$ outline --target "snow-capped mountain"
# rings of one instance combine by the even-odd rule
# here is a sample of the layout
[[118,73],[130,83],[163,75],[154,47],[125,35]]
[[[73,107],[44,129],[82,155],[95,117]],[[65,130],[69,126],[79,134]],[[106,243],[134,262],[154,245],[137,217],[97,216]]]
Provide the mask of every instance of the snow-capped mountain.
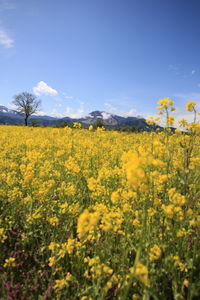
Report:
[[90,113],[86,117],[81,119],[81,122],[87,124],[94,124],[96,121],[101,120],[102,120],[105,125],[110,125],[114,126],[118,124],[117,123],[114,117],[114,115],[103,111],[94,111]]
[[[14,110],[8,108],[2,105],[0,105],[0,124],[24,124],[24,120],[23,115]],[[52,122],[53,121],[57,120],[58,119],[50,116],[42,116],[32,115],[31,117],[30,115],[29,121],[31,121],[35,120],[39,123],[45,125],[53,125]]]
[[8,108],[2,105],[0,105],[0,112],[8,112],[9,111]]
[[2,105],[0,105],[0,113],[8,113],[13,115],[17,115],[19,113],[14,110],[10,109],[9,109],[6,107]]
[[[101,120],[102,120],[104,125],[112,127],[123,126],[137,126],[142,128],[146,127],[146,123],[145,119],[139,116],[137,117],[124,117],[116,115],[103,111],[94,111],[90,113],[85,118],[81,118],[76,120],[74,119],[71,121],[77,121],[82,123],[83,124],[87,125],[94,124],[96,121]],[[68,120],[65,118],[63,118],[63,120]]]
[[[78,122],[82,123],[84,127],[86,127],[93,124],[99,120],[102,120],[104,125],[109,127],[128,126],[136,126],[141,128],[145,128],[146,124],[145,119],[139,116],[137,117],[124,117],[116,115],[103,111],[97,111],[90,112],[86,117],[82,118],[76,119],[68,117],[60,118],[61,119],[48,116],[31,115],[29,119],[29,122],[35,121],[40,124],[48,126],[52,126],[56,124],[58,125],[63,123],[64,121],[71,122]],[[23,116],[15,111],[8,108],[0,104],[0,124],[23,124],[24,120]]]

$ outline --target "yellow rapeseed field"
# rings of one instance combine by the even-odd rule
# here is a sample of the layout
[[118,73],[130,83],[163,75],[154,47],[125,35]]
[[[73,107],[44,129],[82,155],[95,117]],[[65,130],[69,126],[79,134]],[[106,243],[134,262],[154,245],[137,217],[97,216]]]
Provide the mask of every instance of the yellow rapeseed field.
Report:
[[[194,114],[194,122],[189,125],[185,119],[178,121],[184,132],[179,129],[172,131],[168,126],[173,126],[174,118],[172,114],[175,109],[172,100],[165,98],[158,102],[159,115],[167,121],[165,130],[130,134],[104,130],[100,128],[94,131],[91,125],[88,130],[80,128],[80,124],[75,124],[74,128],[38,128],[14,126],[0,126],[0,214],[0,265],[0,299],[72,299],[77,300],[110,299],[159,299],[199,299],[200,295],[200,149],[200,128],[195,103],[190,101],[185,107],[189,114]],[[147,123],[153,127],[161,118],[152,117]]]

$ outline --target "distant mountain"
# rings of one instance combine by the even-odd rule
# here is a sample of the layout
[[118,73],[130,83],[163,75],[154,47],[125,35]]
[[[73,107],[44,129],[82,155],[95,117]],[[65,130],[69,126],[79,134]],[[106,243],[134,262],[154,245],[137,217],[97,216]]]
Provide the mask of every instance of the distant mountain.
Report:
[[19,115],[19,113],[14,110],[9,109],[6,107],[2,105],[0,105],[0,113],[4,113],[9,114],[12,116],[13,115]]
[[104,125],[110,127],[129,126],[135,126],[139,127],[143,129],[146,127],[146,120],[143,118],[139,116],[137,117],[124,117],[112,114],[107,112],[101,111],[93,111],[84,118],[76,119],[70,119],[69,117],[61,119],[61,120],[66,121],[70,121],[70,120],[74,122],[74,121],[79,122],[83,124],[83,126],[86,125],[94,124],[96,121],[101,120],[103,121]]
[[1,105],[0,108],[0,124],[23,124],[23,118],[20,114],[13,110],[9,109],[6,107]]
[[[5,124],[20,125],[24,124],[24,120],[23,115],[14,110],[10,109],[7,108],[7,107],[0,105],[0,124]],[[36,122],[43,125],[50,126],[54,125],[54,122],[58,119],[50,116],[43,116],[33,115],[29,117],[29,122],[30,124],[33,120]]]
[[[112,128],[113,127],[132,126],[136,126],[142,129],[146,129],[146,123],[145,119],[139,116],[137,117],[124,117],[113,114],[106,112],[97,110],[90,113],[85,117],[76,119],[68,117],[61,118],[57,118],[49,116],[43,115],[45,116],[32,115],[29,119],[29,124],[34,121],[35,122],[45,126],[49,126],[60,125],[64,122],[79,122],[83,124],[83,127],[87,127],[92,124],[99,120],[102,120],[105,126]],[[16,125],[20,124],[24,124],[24,119],[22,115],[17,112],[6,107],[1,105],[0,108],[0,124],[14,124]]]
[[8,112],[9,111],[7,107],[0,105],[0,112]]

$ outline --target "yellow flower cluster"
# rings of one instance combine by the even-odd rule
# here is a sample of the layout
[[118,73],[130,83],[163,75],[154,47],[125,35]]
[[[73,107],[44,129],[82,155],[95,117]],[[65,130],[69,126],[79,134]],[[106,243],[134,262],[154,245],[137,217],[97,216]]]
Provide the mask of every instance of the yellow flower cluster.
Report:
[[159,106],[156,108],[159,110],[159,114],[163,114],[164,110],[168,110],[169,106],[170,107],[172,108],[170,109],[172,112],[176,110],[175,107],[171,106],[174,104],[174,101],[173,101],[168,98],[162,98],[164,99],[160,99],[157,103]]
[[159,117],[150,116],[149,119],[151,120],[146,120],[146,123],[149,125],[159,124],[161,120],[161,118]]
[[[88,263],[88,265],[90,269],[91,276],[94,278],[99,278],[101,276],[107,276],[105,277],[112,275],[113,271],[112,269],[105,264],[100,262],[100,258],[97,256],[93,258],[86,257],[84,260],[85,263]],[[87,270],[85,273],[86,278],[87,277],[89,276]]]
[[[0,162],[0,235],[1,267],[3,274],[0,279],[2,288],[1,297],[6,299],[20,287],[20,298],[76,299],[154,299],[165,299],[168,290],[171,298],[185,299],[194,292],[198,295],[199,287],[198,276],[200,255],[198,250],[200,246],[199,232],[200,224],[199,184],[200,172],[200,126],[194,101],[187,104],[187,110],[192,111],[195,119],[191,124],[186,119],[179,120],[179,126],[185,130],[168,128],[177,122],[171,114],[174,110],[173,103],[168,97],[157,102],[166,126],[163,130],[156,131],[154,125],[161,121],[158,117],[150,117],[148,131],[133,133],[107,131],[102,128],[94,131],[92,127],[80,130],[80,125],[74,123],[74,128],[38,128],[15,126],[1,126],[0,147],[1,151]],[[8,290],[12,285],[13,291]]]
[[164,98],[160,100],[156,103],[159,105],[165,108],[169,108],[168,107],[174,104],[174,101],[173,101],[168,98]]
[[146,156],[142,156],[140,157],[134,153],[132,152],[128,152],[122,156],[122,161],[124,164],[124,166],[126,173],[128,181],[133,189],[137,190],[139,187],[141,190],[145,190],[147,188],[146,183],[147,178],[144,170],[143,167],[147,162],[148,164],[148,159]]
[[5,259],[5,263],[3,265],[4,268],[15,267],[16,266],[15,259],[14,257],[9,257],[11,258]]
[[190,102],[187,102],[186,106],[186,110],[190,112],[192,112],[194,109],[196,105],[196,103],[192,101],[188,101]]
[[64,279],[56,280],[55,281],[54,289],[59,290],[61,290],[69,286],[69,284],[73,279],[72,275],[68,272],[67,273]]
[[1,243],[4,243],[7,238],[7,236],[6,236],[4,228],[0,228],[0,233]]
[[148,285],[148,271],[147,267],[140,262],[137,262],[134,268],[130,268],[130,272],[135,275],[137,279],[145,285]]
[[78,129],[82,128],[82,124],[78,122],[74,122],[73,125],[74,128],[78,128]]
[[149,256],[150,260],[158,260],[160,258],[161,254],[161,250],[158,245],[154,245],[150,250],[150,252]]

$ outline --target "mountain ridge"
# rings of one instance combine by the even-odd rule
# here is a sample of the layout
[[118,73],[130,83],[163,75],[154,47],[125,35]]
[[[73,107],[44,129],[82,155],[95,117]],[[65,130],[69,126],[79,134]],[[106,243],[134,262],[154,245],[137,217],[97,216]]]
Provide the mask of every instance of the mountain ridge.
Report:
[[[135,126],[140,127],[144,129],[146,126],[146,120],[140,116],[130,117],[131,116],[125,117],[106,112],[105,111],[95,110],[90,113],[86,116],[81,118],[72,118],[67,116],[62,118],[59,118],[46,115],[41,116],[39,115],[31,115],[29,119],[29,124],[36,122],[41,125],[45,126],[49,126],[60,125],[64,122],[79,122],[85,127],[95,124],[98,120],[102,120],[104,125],[109,127],[128,126]],[[15,125],[20,125],[24,124],[24,119],[22,115],[14,110],[6,108],[6,106],[0,105],[0,124]]]

